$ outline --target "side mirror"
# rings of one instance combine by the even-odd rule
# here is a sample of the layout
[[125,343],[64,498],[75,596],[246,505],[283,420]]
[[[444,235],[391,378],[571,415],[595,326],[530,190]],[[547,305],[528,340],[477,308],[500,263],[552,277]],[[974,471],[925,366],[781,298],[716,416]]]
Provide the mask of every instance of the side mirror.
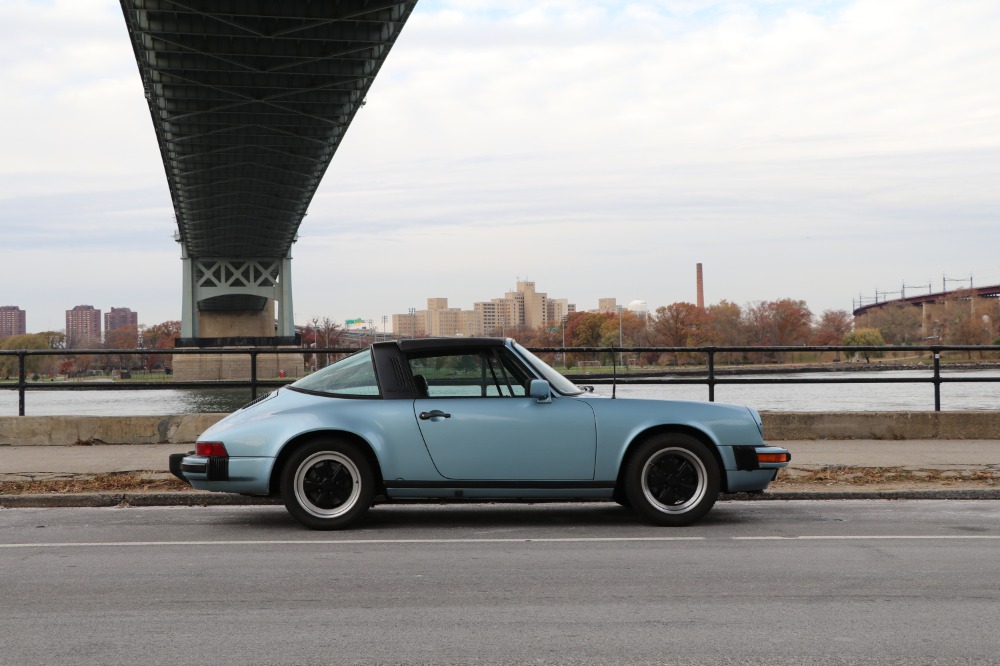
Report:
[[551,403],[551,388],[549,382],[543,379],[532,379],[529,384],[528,391],[529,396],[537,399],[539,403]]

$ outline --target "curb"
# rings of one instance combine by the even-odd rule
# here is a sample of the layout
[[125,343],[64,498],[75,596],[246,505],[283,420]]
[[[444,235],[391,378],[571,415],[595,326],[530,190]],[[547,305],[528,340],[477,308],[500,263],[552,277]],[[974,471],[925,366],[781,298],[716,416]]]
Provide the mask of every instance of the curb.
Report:
[[165,492],[161,493],[92,493],[64,494],[0,495],[0,508],[78,508],[101,507],[198,506],[263,505],[281,505],[281,499],[262,497],[254,497],[223,493]]
[[[0,509],[31,508],[76,508],[176,506],[191,507],[259,505],[281,505],[282,501],[276,498],[247,496],[222,493],[165,492],[161,493],[107,493],[24,495],[0,495]],[[933,490],[861,491],[785,491],[779,492],[720,494],[719,501],[777,501],[800,500],[1000,500],[1000,489],[941,489]]]

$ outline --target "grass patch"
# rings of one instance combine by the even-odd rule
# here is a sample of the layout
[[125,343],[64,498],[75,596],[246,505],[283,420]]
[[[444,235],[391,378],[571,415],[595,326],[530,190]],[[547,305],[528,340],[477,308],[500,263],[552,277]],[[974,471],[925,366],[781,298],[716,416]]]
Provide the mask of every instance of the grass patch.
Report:
[[951,487],[970,484],[981,485],[1000,485],[1000,470],[988,469],[954,470],[922,469],[912,469],[897,467],[873,467],[825,466],[814,469],[805,469],[783,470],[771,485],[773,487],[783,487],[805,485],[828,485],[873,486],[891,484],[924,487]]
[[54,494],[149,492],[180,492],[193,490],[190,486],[175,478],[163,478],[162,475],[153,477],[146,473],[138,472],[122,472],[64,479],[44,479],[21,481],[0,481],[0,495]]

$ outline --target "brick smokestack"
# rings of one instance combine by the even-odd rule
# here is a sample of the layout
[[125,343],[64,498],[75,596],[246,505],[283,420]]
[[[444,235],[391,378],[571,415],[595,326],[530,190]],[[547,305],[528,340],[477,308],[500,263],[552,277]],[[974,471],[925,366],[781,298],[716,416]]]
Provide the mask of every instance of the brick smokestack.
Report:
[[697,292],[697,306],[700,310],[705,308],[704,295],[703,270],[702,263],[696,263],[696,270]]

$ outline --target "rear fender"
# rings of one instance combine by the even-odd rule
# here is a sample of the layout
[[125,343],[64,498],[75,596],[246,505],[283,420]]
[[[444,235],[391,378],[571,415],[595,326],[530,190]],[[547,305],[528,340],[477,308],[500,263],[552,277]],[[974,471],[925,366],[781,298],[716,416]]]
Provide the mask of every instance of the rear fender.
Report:
[[380,463],[372,447],[365,439],[354,433],[340,430],[327,430],[323,431],[313,431],[299,435],[285,444],[278,454],[271,470],[268,488],[268,496],[279,496],[281,491],[280,484],[281,473],[288,458],[300,447],[310,442],[325,439],[338,439],[356,444],[362,451],[370,463],[375,474],[376,484],[375,495],[384,495],[383,476]]

